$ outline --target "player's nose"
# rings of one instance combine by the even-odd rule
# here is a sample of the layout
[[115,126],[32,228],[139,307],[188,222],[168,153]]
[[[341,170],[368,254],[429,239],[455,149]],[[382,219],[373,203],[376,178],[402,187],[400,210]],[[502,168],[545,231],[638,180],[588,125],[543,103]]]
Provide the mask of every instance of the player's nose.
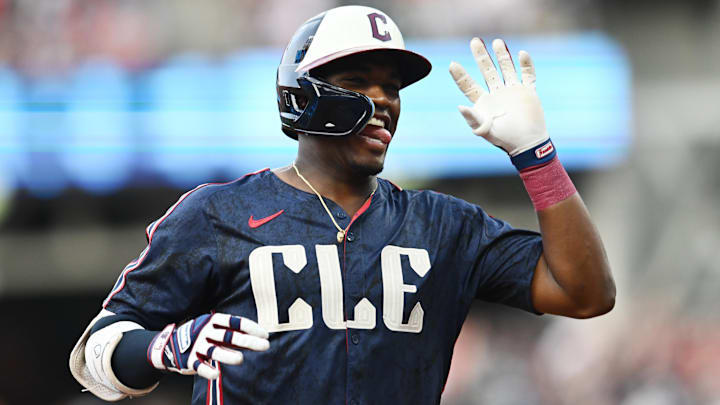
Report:
[[374,84],[368,88],[365,95],[369,97],[373,102],[377,108],[386,108],[390,106],[396,97],[388,91],[382,85],[378,84]]

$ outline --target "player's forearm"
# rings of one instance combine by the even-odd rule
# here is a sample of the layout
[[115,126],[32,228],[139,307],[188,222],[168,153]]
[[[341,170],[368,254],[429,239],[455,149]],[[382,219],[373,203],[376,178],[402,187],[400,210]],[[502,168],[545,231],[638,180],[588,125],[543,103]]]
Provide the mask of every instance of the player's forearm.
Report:
[[[520,176],[538,214],[543,243],[543,254],[538,263],[533,281],[533,301],[538,311],[580,318],[585,318],[600,315],[609,311],[614,305],[615,289],[602,243],[583,202],[558,158],[554,157],[549,162],[520,170]],[[536,151],[543,149],[541,145]],[[548,143],[550,150],[553,145]]]
[[[196,374],[209,380],[218,379],[220,371],[218,363],[237,366],[244,359],[240,349],[263,351],[269,349],[268,332],[251,320],[222,313],[205,314],[186,322],[179,327],[174,323],[169,324],[161,331],[147,331],[129,315],[117,315],[104,309],[92,322],[71,355],[70,366],[74,376],[86,387],[101,398],[112,402],[130,396],[145,395],[155,388],[162,372],[169,371],[187,375]],[[78,359],[78,353],[84,353],[84,359]]]
[[112,359],[112,368],[118,380],[129,387],[137,389],[141,389],[149,387],[156,383],[162,376],[162,372],[153,367],[147,360],[147,349],[158,332],[154,331],[140,330],[136,330],[125,333],[115,349]]
[[613,308],[615,297],[615,286],[601,239],[580,196],[575,192],[569,197],[546,208],[537,211],[542,237],[544,250],[543,255],[547,268],[540,271],[548,271],[556,283],[572,304],[567,308],[562,308],[566,315],[584,318],[604,314]]

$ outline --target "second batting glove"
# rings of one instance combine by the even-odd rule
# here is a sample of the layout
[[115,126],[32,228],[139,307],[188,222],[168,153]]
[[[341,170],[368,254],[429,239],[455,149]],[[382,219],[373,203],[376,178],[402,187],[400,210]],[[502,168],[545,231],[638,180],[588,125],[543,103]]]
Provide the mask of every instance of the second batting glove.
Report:
[[493,40],[493,47],[504,82],[500,79],[499,74],[482,40],[475,38],[470,43],[471,50],[487,84],[488,92],[478,85],[460,64],[452,62],[450,66],[450,72],[457,85],[474,105],[470,107],[459,105],[460,111],[474,133],[484,138],[508,153],[514,165],[520,170],[542,165],[553,159],[556,154],[546,128],[543,110],[535,89],[535,69],[529,54],[523,50],[518,53],[522,80],[518,79],[514,64],[504,41],[500,39]]

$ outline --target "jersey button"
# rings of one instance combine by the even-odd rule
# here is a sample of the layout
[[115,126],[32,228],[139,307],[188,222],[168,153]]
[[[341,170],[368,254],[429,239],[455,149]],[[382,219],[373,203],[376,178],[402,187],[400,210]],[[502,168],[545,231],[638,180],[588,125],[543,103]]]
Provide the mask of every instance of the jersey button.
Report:
[[353,242],[355,240],[355,236],[353,232],[349,232],[347,236],[347,240],[350,242]]
[[337,212],[336,215],[339,219],[344,219],[348,216],[343,212]]
[[355,334],[354,333],[351,337],[351,340],[353,344],[357,345],[359,342],[359,337]]

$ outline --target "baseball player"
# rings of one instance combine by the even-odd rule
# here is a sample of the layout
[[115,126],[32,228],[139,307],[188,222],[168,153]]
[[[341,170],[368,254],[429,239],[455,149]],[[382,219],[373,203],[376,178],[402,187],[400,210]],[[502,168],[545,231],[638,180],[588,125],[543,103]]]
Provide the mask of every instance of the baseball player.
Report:
[[470,45],[488,89],[474,81],[460,65],[452,63],[449,72],[472,104],[459,109],[472,131],[507,152],[519,172],[538,215],[541,233],[517,229],[488,215],[478,206],[436,192],[404,190],[378,177],[400,115],[400,90],[426,76],[432,67],[424,57],[405,49],[399,28],[386,14],[370,7],[349,6],[332,9],[308,20],[298,29],[285,50],[277,72],[277,97],[283,133],[298,141],[297,159],[287,167],[252,173],[230,183],[201,185],[183,195],[163,216],[147,227],[148,246],[125,269],[71,354],[70,367],[77,380],[98,397],[110,401],[152,392],[163,373],[195,374],[192,404],[438,404],[448,374],[454,343],[474,299],[502,303],[534,313],[548,313],[580,318],[602,315],[614,306],[615,289],[601,241],[583,204],[557,156],[545,127],[543,111],[535,90],[535,69],[528,53],[520,51],[516,67],[502,39],[491,43],[500,69],[495,66],[482,40],[473,39]]

